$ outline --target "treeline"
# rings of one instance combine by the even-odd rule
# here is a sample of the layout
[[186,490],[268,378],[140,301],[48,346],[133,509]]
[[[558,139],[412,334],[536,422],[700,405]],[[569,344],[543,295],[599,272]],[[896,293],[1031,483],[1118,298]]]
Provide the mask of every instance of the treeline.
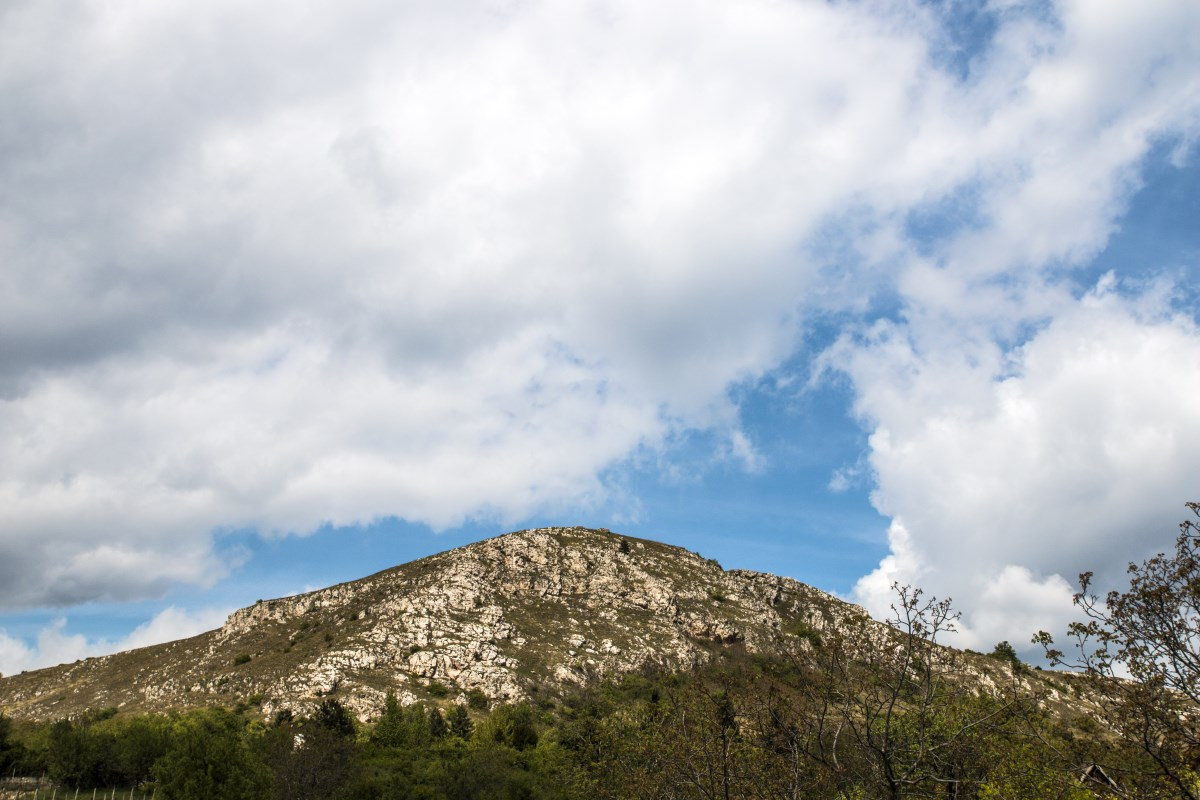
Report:
[[1029,669],[997,660],[995,674],[1010,674],[1009,684],[983,692],[966,684],[965,664],[932,663],[941,656],[933,648],[883,653],[896,672],[879,663],[835,663],[834,654],[848,644],[809,634],[795,659],[749,657],[730,649],[716,663],[686,674],[632,675],[556,700],[473,710],[466,705],[400,705],[391,697],[379,717],[363,726],[335,699],[327,699],[306,719],[283,714],[266,723],[253,712],[212,708],[171,715],[120,715],[110,710],[42,725],[0,723],[0,762],[7,773],[44,775],[66,790],[141,786],[163,800],[308,799],[382,800],[386,798],[533,800],[620,800],[626,798],[956,798],[1091,798],[1099,785],[1079,780],[1087,766],[1101,763],[1126,797],[1178,797],[1138,749],[1098,727],[1089,717],[1054,714],[1036,692],[1023,688]]
[[383,713],[369,725],[361,725],[337,699],[326,699],[309,718],[295,718],[284,712],[267,724],[249,712],[209,708],[167,715],[122,715],[109,708],[80,718],[43,724],[20,723],[0,715],[0,766],[3,776],[43,776],[66,791],[139,787],[165,800],[211,800],[367,798],[499,798],[582,797],[583,781],[568,751],[542,735],[556,726],[551,712],[528,705],[503,705],[484,711],[469,710],[466,705],[443,708],[421,704],[402,707],[390,695]]

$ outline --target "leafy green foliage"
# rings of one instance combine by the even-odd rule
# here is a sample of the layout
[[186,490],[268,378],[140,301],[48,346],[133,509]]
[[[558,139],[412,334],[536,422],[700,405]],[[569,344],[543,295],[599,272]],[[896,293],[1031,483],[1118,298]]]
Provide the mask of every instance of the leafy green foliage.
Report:
[[1016,665],[1021,663],[1020,659],[1014,647],[1007,641],[1002,641],[996,644],[989,656],[998,660],[1007,662]]
[[428,717],[428,724],[430,736],[435,741],[445,738],[450,732],[448,724],[440,709],[436,707],[430,709]]
[[1052,798],[1078,800],[1091,796],[1078,783],[1079,765],[1104,761],[1116,771],[1140,766],[1132,749],[1117,746],[1104,728],[1084,729],[1048,712],[1036,696],[1022,694],[1018,684],[994,693],[979,693],[957,669],[962,666],[934,645],[903,640],[909,631],[935,632],[948,607],[909,593],[903,606],[915,615],[902,625],[898,616],[885,643],[849,626],[845,637],[828,632],[819,651],[797,640],[793,658],[735,655],[690,672],[625,675],[560,699],[553,707],[499,704],[489,712],[473,712],[465,705],[402,705],[392,696],[358,739],[348,733],[342,704],[329,697],[307,718],[282,714],[271,728],[219,708],[173,716],[128,717],[41,726],[25,742],[42,742],[64,784],[107,786],[154,780],[151,791],[163,798],[272,798],[276,800],[382,800],[386,798],[529,798],[533,800],[622,800],[626,798],[855,798]]
[[354,718],[348,710],[335,698],[326,698],[318,707],[313,717],[314,724],[338,736],[351,739],[355,737],[357,730]]
[[533,709],[526,702],[518,705],[502,705],[493,710],[491,714],[475,731],[475,738],[481,741],[501,744],[519,751],[528,749],[536,746],[539,738],[536,727]]
[[401,707],[394,694],[389,693],[386,699],[384,712],[376,722],[369,739],[374,743],[386,747],[414,749],[428,746],[433,738],[424,707],[420,705]]
[[13,737],[13,721],[0,711],[0,777],[7,775],[19,767],[23,767],[29,756],[25,745]]
[[469,708],[482,711],[487,709],[489,704],[487,696],[483,692],[478,689],[472,689],[467,694],[468,704]]
[[807,642],[813,647],[820,647],[822,644],[822,638],[819,631],[811,625],[805,622],[796,622],[787,628],[787,633]]
[[154,765],[165,755],[170,741],[170,728],[166,718],[151,716],[140,716],[125,721],[115,730],[117,763],[124,779],[116,782],[123,784],[127,783],[133,785],[144,783],[152,778]]
[[60,720],[52,725],[49,734],[47,756],[49,779],[71,788],[87,789],[106,784],[112,776],[108,775],[106,764],[111,760],[109,752],[110,744],[104,737],[93,735],[91,731],[66,720]]
[[456,737],[465,741],[471,738],[474,730],[474,726],[466,707],[462,705],[455,705],[450,711],[448,717],[449,732],[451,736]]
[[11,729],[11,720],[1,712],[0,714],[0,775],[3,775],[9,764],[12,759],[11,749],[13,749],[13,745],[9,740]]
[[177,719],[170,727],[166,752],[155,762],[153,770],[159,792],[167,800],[257,800],[267,793],[271,780],[270,772],[252,752],[250,744],[250,733],[243,718],[223,709],[206,709],[187,714]]
[[356,776],[355,745],[351,740],[321,726],[298,726],[288,722],[268,732],[259,746],[262,759],[273,775],[271,797],[277,800],[324,800],[335,796]]

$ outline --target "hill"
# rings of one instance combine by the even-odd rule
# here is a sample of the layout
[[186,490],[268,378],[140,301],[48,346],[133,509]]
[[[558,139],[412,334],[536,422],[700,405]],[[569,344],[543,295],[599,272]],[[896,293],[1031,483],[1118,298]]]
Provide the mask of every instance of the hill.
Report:
[[[68,789],[141,789],[175,798],[237,797],[346,798],[397,796],[618,800],[628,797],[1060,797],[1200,798],[1196,764],[1194,669],[1181,662],[1166,683],[1145,670],[1166,662],[1119,656],[1151,677],[1134,681],[1095,667],[1077,674],[1030,669],[1004,642],[989,656],[939,645],[957,617],[947,602],[898,586],[892,620],[875,622],[860,609],[788,578],[730,569],[681,548],[585,528],[544,528],[500,536],[316,592],[257,603],[232,614],[221,628],[189,639],[0,679],[0,767]],[[1193,652],[1196,540],[1187,522],[1171,559],[1163,554],[1134,569],[1129,593],[1109,596],[1110,617],[1098,617],[1097,598],[1084,599],[1097,625],[1074,630],[1132,644],[1175,642],[1179,652]],[[1170,637],[1146,638],[1144,621],[1171,620]]]
[[0,710],[13,717],[36,719],[75,717],[89,709],[112,707],[135,712],[252,703],[267,717],[282,709],[305,714],[324,697],[335,696],[363,719],[377,713],[390,690],[404,702],[481,693],[491,700],[511,701],[560,692],[610,675],[652,668],[677,671],[707,662],[724,649],[770,654],[785,646],[796,631],[818,631],[862,610],[789,578],[741,570],[723,570],[719,564],[683,548],[577,527],[519,531],[428,557],[362,579],[305,594],[260,602],[231,614],[222,628],[183,640],[49,668],[0,679]]

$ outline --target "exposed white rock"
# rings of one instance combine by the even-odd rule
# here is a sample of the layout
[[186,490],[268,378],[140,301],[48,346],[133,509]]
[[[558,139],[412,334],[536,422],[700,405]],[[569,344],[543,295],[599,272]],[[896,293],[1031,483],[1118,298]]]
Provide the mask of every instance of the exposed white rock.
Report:
[[[304,714],[325,696],[337,696],[359,716],[377,714],[390,687],[404,703],[422,699],[436,681],[463,699],[474,689],[497,701],[528,697],[528,689],[576,686],[592,678],[653,665],[676,669],[707,661],[721,645],[768,651],[779,646],[782,629],[800,619],[818,631],[854,608],[790,579],[739,570],[725,572],[714,562],[680,549],[579,528],[546,528],[515,533],[460,548],[358,581],[292,597],[262,601],[231,614],[221,629],[185,642],[158,646],[160,661],[141,665],[136,677],[117,689],[119,700],[146,707],[188,704],[187,694],[203,692],[207,702],[260,696],[265,717],[285,708]],[[42,689],[57,698],[63,685],[87,686],[113,671],[107,659],[91,659],[74,666],[71,681],[59,680]],[[18,711],[46,701],[27,691],[7,697],[22,699]]]

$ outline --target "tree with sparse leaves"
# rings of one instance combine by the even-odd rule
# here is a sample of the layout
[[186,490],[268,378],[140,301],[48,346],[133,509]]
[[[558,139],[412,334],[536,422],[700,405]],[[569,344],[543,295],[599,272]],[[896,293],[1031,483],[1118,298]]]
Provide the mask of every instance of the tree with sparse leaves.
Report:
[[927,599],[919,589],[895,584],[893,614],[882,627],[865,615],[850,616],[823,630],[820,644],[798,660],[807,674],[798,684],[804,701],[793,717],[793,746],[824,771],[835,788],[830,794],[847,798],[867,797],[890,798],[972,796],[985,781],[989,765],[984,755],[988,739],[1002,735],[1024,700],[1013,690],[986,697],[978,696],[961,653],[940,645],[938,640],[954,630],[958,616],[948,600]]
[[[1050,634],[1041,631],[1033,640],[1043,645],[1051,662],[1084,670],[1096,683],[1106,723],[1144,756],[1144,763],[1125,769],[1126,780],[1139,785],[1139,797],[1170,797],[1200,800],[1200,528],[1194,520],[1182,521],[1173,554],[1161,553],[1141,564],[1129,564],[1130,585],[1124,592],[1110,591],[1102,601],[1092,590],[1093,572],[1082,573],[1074,602],[1087,619],[1070,624],[1067,636],[1074,641],[1074,655],[1068,655],[1056,647]],[[1200,518],[1200,503],[1185,504],[1195,517]]]

